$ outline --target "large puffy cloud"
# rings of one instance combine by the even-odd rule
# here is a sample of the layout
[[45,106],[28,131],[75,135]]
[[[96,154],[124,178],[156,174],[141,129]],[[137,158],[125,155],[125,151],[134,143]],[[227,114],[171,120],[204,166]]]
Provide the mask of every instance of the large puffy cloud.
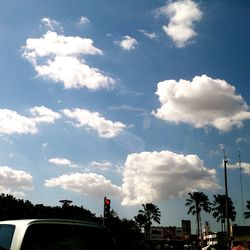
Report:
[[32,176],[28,173],[24,171],[19,170],[15,170],[7,166],[0,166],[0,192],[3,193],[8,193],[20,195],[24,195],[24,191],[32,189]]
[[165,31],[167,35],[171,37],[177,47],[182,47],[186,46],[187,42],[196,35],[196,33],[193,28],[194,21],[198,21],[201,19],[202,13],[199,8],[198,4],[191,0],[179,0],[181,1],[171,2],[167,4],[163,7],[159,8],[156,12],[157,15],[163,14],[169,18],[169,24],[163,26],[163,30]]
[[86,195],[91,195],[101,197],[103,197],[107,195],[112,196],[120,197],[121,193],[121,188],[111,183],[111,181],[106,179],[104,176],[93,173],[73,173],[75,174],[63,175],[61,176],[56,178],[52,178],[45,181],[45,186],[48,187],[56,187],[58,186],[63,188],[64,189],[69,190],[80,193]]
[[96,131],[100,137],[109,138],[115,137],[116,136],[126,127],[123,123],[119,122],[113,122],[102,117],[100,113],[96,112],[91,112],[85,109],[81,109],[77,108],[72,110],[66,109],[63,110],[63,113],[70,118],[76,121],[76,126],[85,127],[90,128]]
[[[103,87],[108,87],[114,84],[114,80],[96,68],[90,67],[83,58],[84,55],[103,55],[102,51],[94,46],[92,40],[88,38],[83,38],[76,36],[64,36],[54,31],[50,30],[40,38],[31,38],[27,39],[26,43],[22,48],[24,57],[30,61],[39,76],[49,79],[55,82],[63,82],[65,88],[78,88],[85,87],[94,90]],[[50,19],[45,19],[49,28],[55,21],[53,23]]]
[[31,113],[34,117],[29,117],[23,116],[14,111],[7,109],[0,109],[0,133],[3,134],[34,134],[38,132],[37,124],[41,122],[52,123],[54,123],[55,120],[60,118],[60,114],[56,113],[49,109],[44,106],[39,106],[41,107],[36,106],[36,107],[30,109]]
[[194,77],[192,81],[184,80],[182,79],[178,82],[174,80],[167,80],[158,83],[157,92],[161,105],[162,106],[152,113],[156,116],[156,117],[170,122],[181,123],[187,123],[192,125],[197,128],[212,126],[223,132],[231,130],[234,126],[239,127],[243,126],[243,121],[250,118],[250,113],[247,105],[241,95],[237,95],[235,88],[224,80],[217,79],[213,79],[205,75]]
[[128,156],[125,165],[122,189],[123,191],[123,198],[122,205],[134,205],[168,199],[172,197],[176,197],[198,189],[218,189],[219,187],[216,177],[216,171],[213,169],[209,169],[205,166],[203,161],[197,155],[186,155],[178,154],[168,151],[163,151],[159,152],[145,152],[138,154],[132,154]]
[[[45,187],[58,187],[91,196],[103,196],[108,195],[121,199],[123,205],[139,205],[143,203],[160,201],[183,195],[196,190],[214,190],[220,188],[217,179],[215,169],[211,169],[207,168],[202,160],[196,155],[186,155],[178,154],[168,151],[162,151],[160,152],[149,152],[135,153],[128,155],[123,172],[123,182],[121,186],[114,185],[111,181],[102,176],[95,173],[75,173],[52,178],[45,181]],[[101,165],[95,162],[93,165]]]

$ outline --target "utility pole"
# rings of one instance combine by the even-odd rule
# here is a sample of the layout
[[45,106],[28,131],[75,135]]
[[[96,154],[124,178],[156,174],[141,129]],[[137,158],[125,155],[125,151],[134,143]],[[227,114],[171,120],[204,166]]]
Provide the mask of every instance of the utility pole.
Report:
[[224,155],[224,173],[225,183],[224,181],[225,189],[225,208],[227,227],[227,244],[228,250],[232,249],[231,248],[231,242],[230,225],[229,215],[228,202],[228,193],[227,176],[227,165],[228,161],[226,155],[225,149],[223,149]]

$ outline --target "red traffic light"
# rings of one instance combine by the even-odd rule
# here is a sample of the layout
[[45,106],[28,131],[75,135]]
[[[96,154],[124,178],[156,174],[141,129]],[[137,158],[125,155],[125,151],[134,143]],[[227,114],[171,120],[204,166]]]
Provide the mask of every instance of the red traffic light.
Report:
[[105,205],[108,206],[109,206],[111,202],[110,199],[105,199]]

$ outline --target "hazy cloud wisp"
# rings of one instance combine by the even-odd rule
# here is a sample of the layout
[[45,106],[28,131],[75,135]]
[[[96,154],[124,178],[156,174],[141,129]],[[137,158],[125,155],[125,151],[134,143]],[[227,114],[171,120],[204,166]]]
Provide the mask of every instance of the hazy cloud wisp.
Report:
[[135,39],[130,36],[127,35],[122,37],[124,38],[120,41],[115,41],[116,44],[120,46],[123,50],[127,50],[127,51],[135,49],[135,46],[139,44],[138,43],[136,40],[137,39]]

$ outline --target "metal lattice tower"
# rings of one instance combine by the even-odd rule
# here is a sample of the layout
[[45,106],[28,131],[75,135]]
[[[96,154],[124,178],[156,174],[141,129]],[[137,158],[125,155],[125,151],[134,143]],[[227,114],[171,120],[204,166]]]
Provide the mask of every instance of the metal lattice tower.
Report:
[[244,203],[243,188],[242,174],[241,159],[241,155],[239,150],[239,156],[238,154],[239,158],[239,162],[240,178],[240,183],[241,199],[242,213],[242,217],[243,225],[245,225],[244,210]]

